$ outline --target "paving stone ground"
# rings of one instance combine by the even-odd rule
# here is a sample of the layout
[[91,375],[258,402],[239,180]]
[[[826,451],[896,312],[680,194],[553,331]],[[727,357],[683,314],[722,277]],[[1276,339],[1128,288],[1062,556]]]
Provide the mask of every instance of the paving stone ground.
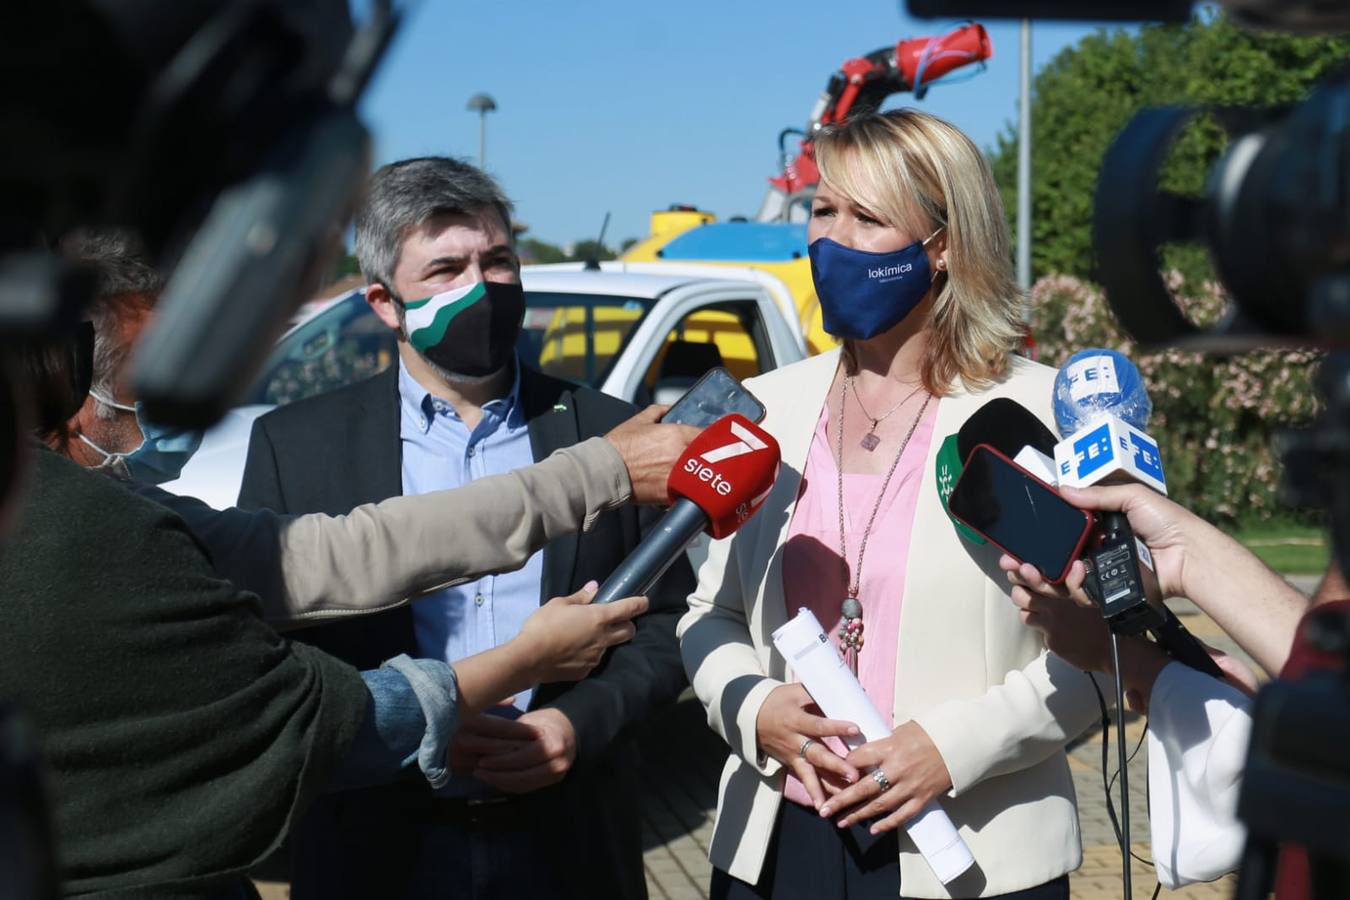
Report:
[[[641,752],[644,860],[651,900],[704,900],[712,874],[707,855],[716,803],[717,782],[727,751],[724,743],[706,727],[703,709],[688,693],[681,702],[643,730],[639,738]],[[1082,867],[1070,877],[1072,900],[1121,900],[1121,857],[1105,802],[1101,764],[1101,740],[1099,728],[1073,745],[1068,756],[1077,794],[1084,850]],[[1129,766],[1132,848],[1145,861],[1150,857],[1145,793],[1147,748],[1141,748]],[[1169,604],[1190,630],[1204,641],[1236,655],[1246,658],[1209,618],[1185,601],[1173,601]],[[1231,876],[1211,884],[1195,885],[1158,895],[1169,900],[1219,900],[1233,897],[1236,879]],[[1136,860],[1132,864],[1133,899],[1150,899],[1157,883],[1151,868]],[[259,883],[264,900],[287,900],[286,885],[278,883]],[[1142,736],[1143,721],[1131,714],[1126,721],[1127,742],[1132,749]],[[1115,772],[1116,749],[1114,732],[1108,748],[1108,771]],[[1315,579],[1291,579],[1302,591],[1312,590]],[[1118,785],[1113,800],[1119,803]]]
[[[706,729],[701,707],[688,696],[643,735],[644,811],[644,846],[649,889],[653,900],[700,900],[707,897],[710,869],[706,856],[716,802],[717,778],[726,755],[726,746]],[[1072,900],[1119,900],[1123,896],[1121,854],[1106,807],[1101,766],[1101,738],[1099,729],[1075,744],[1068,755],[1077,793],[1084,850],[1082,867],[1070,877]],[[1147,747],[1141,748],[1129,766],[1132,846],[1136,855],[1150,859],[1145,791],[1147,776]],[[1169,604],[1192,633],[1218,648],[1251,662],[1211,620],[1189,602],[1172,600]],[[1159,896],[1171,900],[1202,900],[1233,897],[1237,879],[1229,876],[1211,884],[1193,885],[1174,892],[1162,891]],[[1134,898],[1151,898],[1157,881],[1150,867],[1134,859],[1131,871]],[[1131,714],[1126,721],[1127,742],[1132,750],[1142,735],[1143,720]],[[1108,747],[1108,771],[1114,772],[1117,759],[1114,731]],[[1290,579],[1305,593],[1314,589],[1315,578]],[[1113,802],[1119,803],[1119,785],[1113,791]]]

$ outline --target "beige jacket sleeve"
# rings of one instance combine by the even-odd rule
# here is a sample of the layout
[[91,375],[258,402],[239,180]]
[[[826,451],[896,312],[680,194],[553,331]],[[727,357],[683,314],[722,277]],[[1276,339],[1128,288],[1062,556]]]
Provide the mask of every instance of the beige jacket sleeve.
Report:
[[732,751],[763,776],[773,776],[783,765],[760,751],[757,739],[757,718],[769,693],[786,682],[769,676],[751,635],[752,625],[747,616],[734,541],[747,539],[738,534],[711,543],[707,558],[699,570],[697,587],[688,600],[689,609],[677,626],[682,657],[694,691],[706,710],[709,727],[726,741]]
[[1003,681],[974,699],[946,701],[913,717],[932,740],[952,777],[951,795],[958,796],[987,779],[1026,769],[1047,759],[1100,720],[1102,707],[1093,685],[1095,681],[1103,699],[1110,696],[1109,707],[1114,707],[1113,687],[1103,675],[1085,673],[1046,650],[1024,667],[1008,673]]
[[288,520],[280,530],[279,551],[283,590],[263,599],[265,617],[278,630],[394,608],[422,595],[486,574],[519,569],[538,549],[559,536],[589,529],[600,514],[629,502],[632,488],[622,456],[606,439],[597,437],[557,451],[544,461],[509,473],[480,479],[457,489],[397,498],[358,507],[345,516],[307,515]]

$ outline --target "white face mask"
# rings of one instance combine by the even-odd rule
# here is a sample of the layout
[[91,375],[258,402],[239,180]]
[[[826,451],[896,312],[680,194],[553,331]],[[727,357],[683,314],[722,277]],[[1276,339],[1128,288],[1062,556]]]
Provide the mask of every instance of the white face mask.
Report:
[[103,462],[93,468],[110,471],[121,477],[152,484],[160,484],[177,479],[183,468],[199,447],[204,433],[200,430],[158,426],[145,420],[139,402],[133,406],[118,403],[92,388],[89,393],[95,400],[121,412],[134,413],[142,436],[142,442],[136,449],[128,452],[110,452],[99,446],[82,434],[78,435],[81,441],[103,456]]

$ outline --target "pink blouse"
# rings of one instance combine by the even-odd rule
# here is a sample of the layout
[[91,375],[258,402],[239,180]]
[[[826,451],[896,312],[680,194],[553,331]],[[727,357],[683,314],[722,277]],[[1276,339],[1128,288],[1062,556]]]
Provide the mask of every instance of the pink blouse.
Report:
[[[859,546],[885,475],[845,473],[843,480],[847,570],[841,559],[837,476],[834,449],[827,435],[828,405],[822,409],[811,444],[783,555],[784,590],[789,618],[802,606],[811,610],[839,646],[838,629],[842,621],[841,606],[849,588],[849,574],[857,563]],[[877,512],[864,553],[859,597],[863,607],[864,645],[859,656],[859,678],[864,689],[886,721],[893,727],[894,683],[901,606],[913,520],[936,416],[937,402],[931,402],[902,455]],[[789,773],[784,796],[798,804],[813,806],[803,784]],[[836,739],[826,740],[836,752],[845,755],[848,749]],[[885,444],[875,452],[888,453]]]

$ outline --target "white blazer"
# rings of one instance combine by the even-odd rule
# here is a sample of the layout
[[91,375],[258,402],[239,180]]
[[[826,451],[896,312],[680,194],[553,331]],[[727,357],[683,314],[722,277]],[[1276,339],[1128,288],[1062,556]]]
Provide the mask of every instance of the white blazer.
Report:
[[[899,843],[903,894],[920,898],[973,897],[1002,894],[1042,884],[1079,867],[1081,852],[1073,786],[1063,747],[1099,720],[1099,704],[1088,675],[1046,652],[1038,632],[1021,624],[994,547],[965,543],[945,514],[937,491],[934,459],[942,441],[990,398],[1009,396],[1050,424],[1054,370],[1018,357],[1004,383],[973,395],[956,388],[940,401],[914,520],[901,616],[893,711],[895,723],[914,719],[934,741],[955,785],[940,801],[972,851],[977,864],[953,884],[942,886],[903,832]],[[732,748],[721,779],[718,812],[710,853],[712,864],[747,883],[758,881],[781,800],[785,772],[781,763],[759,756],[754,725],[767,693],[791,679],[791,672],[772,646],[771,633],[788,619],[782,580],[782,555],[812,437],[839,359],[837,349],[746,382],[767,408],[763,426],[781,443],[783,468],[763,508],[735,535],[713,543],[679,628],[684,663],[711,725]]]

